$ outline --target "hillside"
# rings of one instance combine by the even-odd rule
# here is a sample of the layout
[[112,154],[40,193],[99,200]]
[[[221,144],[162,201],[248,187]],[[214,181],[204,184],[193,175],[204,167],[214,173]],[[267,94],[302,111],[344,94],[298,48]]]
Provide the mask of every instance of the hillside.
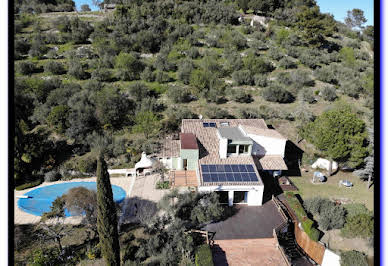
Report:
[[[80,12],[28,13],[21,8],[15,16],[15,102],[16,106],[15,165],[15,181],[17,185],[44,179],[49,180],[94,174],[96,167],[94,148],[102,141],[109,143],[108,163],[110,167],[132,167],[144,149],[148,154],[157,151],[160,139],[164,136],[178,131],[181,119],[202,116],[206,118],[262,118],[294,143],[298,143],[305,152],[303,163],[309,164],[323,153],[310,142],[302,138],[305,127],[326,111],[347,106],[365,123],[366,128],[373,128],[373,36],[366,30],[361,34],[323,13],[310,1],[289,0],[280,6],[273,5],[268,8],[243,7],[242,1],[150,1],[120,5],[113,12]],[[360,161],[368,155],[364,151],[354,166],[365,167]],[[365,138],[363,148],[368,149],[368,142]],[[350,164],[344,156],[343,164]]]

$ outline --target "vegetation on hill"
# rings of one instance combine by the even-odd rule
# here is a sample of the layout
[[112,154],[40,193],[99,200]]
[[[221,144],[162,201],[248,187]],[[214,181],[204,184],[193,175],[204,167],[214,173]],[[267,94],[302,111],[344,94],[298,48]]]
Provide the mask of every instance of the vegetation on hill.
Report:
[[[373,115],[373,27],[362,27],[365,20],[358,10],[350,12],[346,24],[335,21],[331,16],[321,13],[314,1],[285,0],[281,1],[210,1],[183,1],[176,5],[166,1],[119,2],[112,13],[98,13],[88,16],[84,13],[62,13],[58,16],[48,16],[50,11],[73,2],[60,1],[40,2],[17,2],[15,10],[15,92],[16,114],[15,147],[15,180],[17,185],[41,179],[48,173],[59,178],[71,178],[95,173],[95,163],[91,160],[93,139],[96,134],[110,136],[113,140],[107,154],[107,162],[110,167],[132,167],[143,150],[151,154],[159,148],[159,141],[163,135],[178,131],[181,118],[195,118],[201,114],[213,118],[265,118],[269,124],[288,126],[289,130],[283,134],[295,142],[303,131],[302,125],[317,119],[328,109],[334,108],[337,100],[354,106],[349,115],[354,115],[365,122],[365,127],[370,129]],[[363,169],[368,163],[365,159],[368,142],[361,139],[351,147],[341,145],[342,153],[332,157]],[[306,156],[311,157],[326,155],[320,144],[307,138],[318,148],[306,151]],[[263,16],[263,22],[249,23],[253,14]],[[329,138],[332,129],[327,128],[323,137]],[[41,6],[47,6],[48,10],[42,10]]]
[[[373,58],[374,26],[363,27],[365,20],[362,10],[352,9],[343,23],[334,20],[333,16],[321,12],[314,0],[221,0],[168,1],[158,0],[136,1],[95,1],[99,4],[117,3],[113,12],[90,12],[88,6],[82,6],[80,12],[74,12],[74,2],[67,0],[17,0],[15,4],[15,38],[14,42],[15,72],[14,92],[15,98],[14,173],[15,186],[21,189],[47,182],[93,175],[106,176],[106,167],[133,167],[144,150],[148,154],[160,151],[160,141],[168,134],[179,132],[181,119],[189,118],[262,118],[295,143],[299,142],[304,152],[303,163],[309,163],[317,157],[326,156],[358,169],[355,173],[363,180],[373,179],[373,109],[374,79]],[[166,216],[152,220],[150,214],[139,212],[144,238],[137,238],[126,232],[120,234],[121,262],[134,263],[189,264],[195,261],[195,246],[201,242],[187,232],[211,221],[222,219],[222,210],[215,195],[177,195],[174,191],[159,204]],[[327,205],[327,209],[317,212],[321,228],[341,228],[344,236],[369,238],[373,229],[373,217],[368,213],[343,216],[343,209]],[[120,262],[118,242],[98,245],[96,236],[84,239],[78,251],[80,257],[71,256],[76,261],[99,258],[101,253],[116,265]],[[53,262],[60,252],[50,242],[29,254],[31,263]],[[54,217],[61,216],[64,206],[81,211],[85,206],[79,203],[78,196],[89,194],[87,202],[94,202],[92,193],[76,191],[72,201],[56,201]],[[294,203],[298,217],[305,220],[303,227],[313,239],[318,239],[318,232],[298,201]],[[98,226],[116,234],[113,208],[104,223],[96,222]],[[96,220],[94,208],[79,230],[83,230]],[[95,163],[101,142],[105,148],[104,162]],[[60,228],[72,235],[77,229],[64,226]],[[113,251],[109,253],[107,246],[114,246]],[[31,246],[39,243],[29,239]]]

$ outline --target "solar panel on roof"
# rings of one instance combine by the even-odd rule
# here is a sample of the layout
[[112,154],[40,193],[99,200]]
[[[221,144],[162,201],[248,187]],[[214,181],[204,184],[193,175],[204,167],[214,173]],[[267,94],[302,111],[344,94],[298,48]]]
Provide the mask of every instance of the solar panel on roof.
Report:
[[210,126],[209,123],[205,122],[203,122],[203,126],[205,127],[209,127]]
[[245,166],[246,165],[238,165],[240,171],[238,172],[247,172],[247,170]]
[[209,166],[207,165],[202,165],[202,172],[209,172]]
[[216,123],[212,122],[210,124],[209,122],[209,127],[216,127]]
[[239,172],[240,171],[238,165],[231,165],[232,171],[235,172]]
[[254,169],[252,165],[246,165],[246,167],[249,173],[250,172],[254,172]]
[[248,173],[241,173],[241,177],[243,182],[250,182],[251,181]]
[[201,165],[202,170],[203,182],[258,182],[258,177],[254,169],[253,165],[244,164],[238,165],[218,165],[210,164],[208,165]]
[[210,175],[209,173],[203,173],[202,175],[204,183],[205,182],[211,182]]

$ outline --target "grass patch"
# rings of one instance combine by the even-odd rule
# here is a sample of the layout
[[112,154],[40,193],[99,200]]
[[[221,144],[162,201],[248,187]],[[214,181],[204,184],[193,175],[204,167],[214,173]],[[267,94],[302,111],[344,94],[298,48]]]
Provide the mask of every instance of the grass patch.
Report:
[[206,244],[202,244],[198,249],[195,254],[195,265],[200,266],[210,266],[214,265],[212,257],[212,253],[209,245]]
[[169,181],[163,181],[165,182],[159,181],[156,183],[156,189],[169,189],[170,187]]
[[317,229],[313,227],[314,221],[308,218],[307,214],[302,205],[296,197],[294,193],[290,192],[285,192],[285,197],[290,207],[291,207],[298,219],[301,223],[303,229],[312,240],[317,241],[318,241],[320,233]]
[[[334,200],[348,201],[348,203],[360,203],[365,205],[369,210],[373,211],[374,207],[373,199],[374,193],[374,186],[369,189],[365,187],[367,183],[361,180],[355,176],[351,173],[339,172],[333,176],[329,177],[328,178],[327,182],[320,184],[312,184],[311,182],[313,171],[311,171],[307,173],[303,172],[301,177],[290,177],[291,181],[298,187],[300,196],[305,199],[310,198],[317,197],[328,198]],[[353,188],[348,188],[338,185],[339,180],[348,180],[353,183]]]

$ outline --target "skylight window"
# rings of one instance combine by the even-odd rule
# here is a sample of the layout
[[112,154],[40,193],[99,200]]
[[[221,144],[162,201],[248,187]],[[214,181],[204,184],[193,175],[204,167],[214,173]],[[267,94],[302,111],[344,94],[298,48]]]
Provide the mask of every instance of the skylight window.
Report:
[[223,126],[229,126],[229,122],[221,122],[220,125]]

